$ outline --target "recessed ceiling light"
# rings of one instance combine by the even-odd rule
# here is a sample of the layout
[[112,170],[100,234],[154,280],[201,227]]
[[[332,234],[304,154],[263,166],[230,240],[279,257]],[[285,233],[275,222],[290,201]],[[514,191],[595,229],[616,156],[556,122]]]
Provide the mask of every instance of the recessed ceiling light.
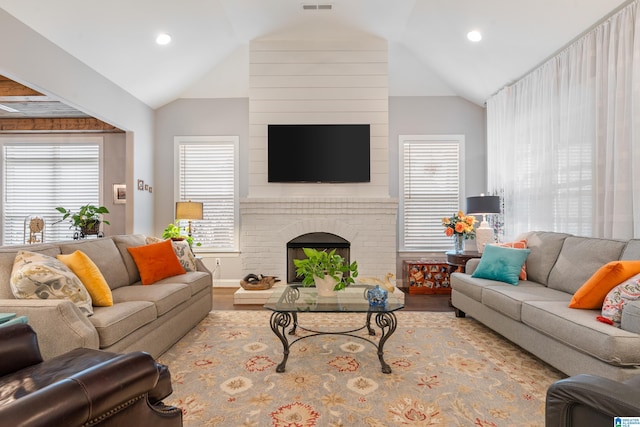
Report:
[[170,35],[165,33],[162,33],[158,35],[156,39],[156,43],[160,45],[166,45],[170,43],[171,41],[171,37]]
[[482,38],[482,34],[478,31],[474,30],[467,33],[467,39],[473,42],[479,42]]

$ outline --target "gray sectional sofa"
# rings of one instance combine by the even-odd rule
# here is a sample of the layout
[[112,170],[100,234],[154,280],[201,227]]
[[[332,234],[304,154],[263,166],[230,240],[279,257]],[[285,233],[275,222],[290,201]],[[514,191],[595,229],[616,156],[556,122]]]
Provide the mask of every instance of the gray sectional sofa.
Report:
[[[99,349],[115,352],[145,351],[156,357],[163,353],[203,319],[210,312],[212,304],[212,275],[198,259],[197,270],[162,280],[152,285],[142,286],[137,266],[126,248],[145,244],[145,235],[123,235],[109,237],[63,242],[32,245],[0,247],[0,313],[16,313],[20,316],[28,316],[28,322],[37,334],[42,356],[47,359],[79,347]],[[10,278],[16,253],[21,249],[53,256],[72,253],[80,249],[97,265],[112,291],[114,304],[109,307],[93,307],[94,314],[88,318],[69,300],[15,299],[10,288]]]
[[601,314],[600,310],[573,309],[568,307],[573,294],[601,267],[610,261],[621,260],[640,260],[640,240],[621,241],[580,237],[555,232],[531,232],[522,235],[531,251],[526,261],[527,279],[516,286],[501,282],[471,277],[480,260],[472,259],[467,264],[465,273],[453,273],[451,277],[452,302],[458,316],[471,316],[526,350],[568,375],[587,373],[606,377],[616,380],[625,380],[640,373],[640,302],[627,303],[624,307],[622,329],[597,321],[596,317]]

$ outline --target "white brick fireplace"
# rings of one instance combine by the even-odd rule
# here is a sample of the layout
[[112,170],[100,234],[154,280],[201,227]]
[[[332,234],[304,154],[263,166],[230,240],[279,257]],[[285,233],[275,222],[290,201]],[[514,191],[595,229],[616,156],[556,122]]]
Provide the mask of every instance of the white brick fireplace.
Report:
[[[281,34],[252,41],[250,47],[249,118],[249,155],[248,196],[240,201],[240,231],[242,273],[262,273],[287,278],[287,242],[306,233],[322,232],[334,234],[350,242],[350,259],[358,261],[360,276],[384,277],[387,272],[396,272],[396,221],[398,202],[389,197],[388,74],[388,46],[385,40],[366,34],[342,34],[333,27],[322,35],[312,34],[307,40],[297,32],[295,40]],[[370,124],[371,181],[366,183],[320,184],[296,183],[268,183],[267,178],[267,129],[269,124]]]
[[395,273],[396,263],[396,228],[397,200],[388,198],[377,199],[305,198],[267,198],[257,199],[242,199],[240,206],[242,214],[242,263],[243,271],[273,275],[286,279],[287,243],[293,239],[304,234],[316,232],[324,232],[338,235],[351,243],[350,258],[358,262],[360,275],[364,277],[382,277],[389,272]]

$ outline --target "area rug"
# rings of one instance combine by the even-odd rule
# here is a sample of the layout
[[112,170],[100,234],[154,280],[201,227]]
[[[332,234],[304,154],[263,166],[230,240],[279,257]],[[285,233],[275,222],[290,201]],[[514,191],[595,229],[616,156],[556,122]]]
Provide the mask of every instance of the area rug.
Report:
[[[394,371],[390,374],[382,373],[376,350],[372,344],[358,338],[333,335],[308,337],[292,345],[285,373],[276,373],[275,368],[282,360],[282,344],[269,328],[269,311],[214,311],[185,337],[160,358],[160,362],[169,365],[175,391],[164,403],[182,407],[185,426],[303,427],[324,426],[370,426],[543,426],[545,394],[550,384],[565,376],[470,318],[458,319],[451,313],[415,312],[397,312],[398,328],[384,345],[384,358]],[[304,313],[299,315],[300,325],[323,330],[339,330],[364,323],[364,314],[328,314]],[[301,336],[307,333],[299,328],[296,335]]]

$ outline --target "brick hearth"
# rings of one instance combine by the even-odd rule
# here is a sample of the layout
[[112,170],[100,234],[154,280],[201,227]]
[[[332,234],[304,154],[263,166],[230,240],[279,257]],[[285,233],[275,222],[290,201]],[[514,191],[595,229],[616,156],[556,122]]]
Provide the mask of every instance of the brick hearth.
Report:
[[396,220],[398,204],[396,199],[386,198],[347,199],[337,198],[268,198],[264,199],[248,198],[240,201],[241,229],[241,254],[243,274],[258,273],[286,278],[287,242],[303,234],[317,232],[331,233],[343,238],[351,243],[351,260],[358,261],[360,277],[376,277],[383,278],[386,273],[396,271]]

